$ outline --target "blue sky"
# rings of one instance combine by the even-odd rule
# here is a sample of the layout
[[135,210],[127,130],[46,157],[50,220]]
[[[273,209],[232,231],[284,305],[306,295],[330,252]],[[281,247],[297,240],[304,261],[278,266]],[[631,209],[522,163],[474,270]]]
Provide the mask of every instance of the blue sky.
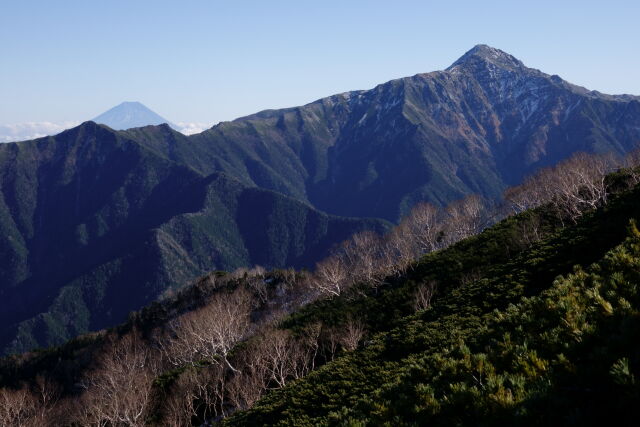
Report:
[[62,0],[56,1],[0,0],[0,124],[31,122],[63,123],[87,120],[125,100],[138,100],[173,122],[215,123],[265,109],[299,105],[327,95],[355,89],[365,89],[394,78],[445,68],[474,45],[482,42],[509,52],[531,66],[600,92],[640,94],[640,2],[636,1],[446,1],[262,1]]

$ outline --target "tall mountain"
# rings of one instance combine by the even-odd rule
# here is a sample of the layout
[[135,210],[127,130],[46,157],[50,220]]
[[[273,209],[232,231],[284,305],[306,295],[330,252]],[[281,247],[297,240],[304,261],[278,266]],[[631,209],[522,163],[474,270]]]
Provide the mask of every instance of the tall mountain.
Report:
[[[219,171],[204,175],[189,167],[175,162],[131,138],[93,122],[88,122],[56,136],[24,143],[0,145],[0,325],[0,347],[16,352],[61,342],[80,333],[110,326],[123,320],[129,312],[153,301],[167,288],[182,284],[212,269],[231,269],[258,264],[268,267],[308,267],[325,255],[332,245],[345,239],[355,232],[367,229],[382,231],[387,227],[383,221],[332,217],[316,210],[307,204],[275,192],[246,185]],[[155,128],[167,135],[182,136],[165,125]]]
[[116,131],[90,122],[53,137],[0,146],[0,319],[3,325],[0,348],[22,349],[57,342],[81,332],[113,324],[172,286],[176,286],[208,270],[233,268],[240,265],[263,264],[270,267],[309,266],[350,233],[364,229],[383,230],[387,220],[397,221],[417,200],[443,204],[473,192],[497,198],[505,187],[519,183],[523,176],[540,167],[556,163],[577,151],[625,153],[640,141],[640,97],[606,95],[572,85],[559,78],[528,67],[508,53],[479,44],[445,70],[393,80],[371,89],[334,95],[300,107],[265,111],[219,125],[189,138],[163,125]]
[[113,129],[120,130],[151,125],[159,125],[165,123],[178,131],[178,127],[151,110],[140,102],[124,102],[95,117],[93,121],[100,124],[105,124]]
[[227,168],[240,179],[308,201],[321,210],[340,215],[381,217],[395,221],[417,200],[445,203],[469,193],[477,193],[496,198],[506,186],[515,184],[535,169],[555,163],[576,151],[624,153],[640,142],[640,98],[628,95],[612,96],[584,89],[526,66],[509,54],[480,44],[469,51],[447,69],[394,80],[365,91],[355,91],[324,98],[301,107],[265,111],[216,126],[192,138],[190,142],[204,145],[208,154],[214,154],[219,167]]

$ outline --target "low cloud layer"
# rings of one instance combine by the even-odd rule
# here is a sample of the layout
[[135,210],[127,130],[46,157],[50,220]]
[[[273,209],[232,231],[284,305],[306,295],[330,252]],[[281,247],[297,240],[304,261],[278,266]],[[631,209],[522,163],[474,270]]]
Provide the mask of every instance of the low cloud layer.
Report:
[[11,142],[34,139],[50,135],[54,135],[72,127],[76,126],[81,122],[66,122],[62,123],[42,122],[26,122],[28,123],[6,124],[0,124],[0,142]]
[[181,133],[188,135],[199,133],[205,130],[210,128],[212,125],[208,123],[194,122],[179,122],[175,124],[178,126]]
[[[34,139],[57,134],[65,130],[80,125],[79,121],[71,121],[62,123],[44,122],[31,122],[12,124],[0,124],[0,143],[14,142]],[[193,122],[180,122],[175,124],[181,133],[188,135],[199,133],[213,126],[209,123]]]

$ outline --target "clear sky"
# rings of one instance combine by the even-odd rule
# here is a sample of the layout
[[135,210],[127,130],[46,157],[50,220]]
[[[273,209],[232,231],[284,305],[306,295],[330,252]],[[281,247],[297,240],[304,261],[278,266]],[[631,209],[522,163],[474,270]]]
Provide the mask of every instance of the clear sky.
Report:
[[482,42],[509,52],[530,66],[600,92],[640,94],[640,1],[541,0],[531,1],[388,1],[330,0],[318,1],[112,0],[0,0],[0,124],[46,121],[56,123],[88,120],[122,101],[140,101],[170,121],[216,123],[265,109],[300,105],[331,94],[370,87],[394,78],[445,68],[474,45]]

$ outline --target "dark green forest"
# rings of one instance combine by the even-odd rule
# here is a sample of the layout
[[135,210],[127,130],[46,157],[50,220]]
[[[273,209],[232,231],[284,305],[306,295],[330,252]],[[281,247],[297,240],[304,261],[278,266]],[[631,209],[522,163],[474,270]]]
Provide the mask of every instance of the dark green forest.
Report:
[[[214,272],[136,313],[120,326],[73,340],[60,347],[3,359],[0,364],[1,397],[6,402],[24,402],[21,413],[25,420],[54,420],[67,426],[104,422],[108,425],[180,425],[219,422],[229,425],[539,425],[543,423],[570,425],[597,425],[614,418],[623,424],[632,424],[637,417],[640,342],[638,285],[640,277],[640,188],[635,170],[623,169],[606,177],[607,202],[572,219],[553,201],[506,218],[478,234],[433,251],[401,267],[366,281],[362,272],[337,295],[323,293],[314,278],[321,273],[289,270],[241,269],[231,273]],[[218,332],[237,336],[223,345],[209,346],[182,339],[194,331],[199,335]],[[355,271],[365,257],[355,237],[343,247],[356,247],[361,257],[349,268]],[[393,235],[404,223],[381,240],[383,248],[394,245]],[[117,406],[104,400],[111,394],[120,396]],[[440,242],[451,230],[446,228],[438,232]]]

